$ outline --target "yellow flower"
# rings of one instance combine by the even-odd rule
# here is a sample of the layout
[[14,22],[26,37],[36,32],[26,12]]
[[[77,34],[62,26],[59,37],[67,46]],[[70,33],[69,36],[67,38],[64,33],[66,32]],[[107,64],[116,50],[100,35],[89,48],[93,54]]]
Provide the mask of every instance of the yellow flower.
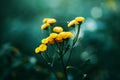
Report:
[[75,25],[76,24],[80,24],[75,20],[73,20],[68,23],[68,27],[71,27]]
[[44,18],[43,21],[43,23],[47,23],[47,21],[51,18]]
[[47,50],[47,45],[43,44],[42,43],[39,47],[41,52],[43,52]]
[[62,42],[64,41],[60,38],[56,38],[54,39],[58,42]]
[[50,44],[54,44],[54,42],[55,42],[53,38],[49,37],[47,38],[48,40],[49,45]]
[[59,35],[55,38],[55,41],[59,42],[63,42],[63,38]]
[[59,36],[61,36],[61,38],[64,38],[66,36],[66,32],[61,32],[60,31]]
[[53,32],[54,32],[58,33],[63,32],[63,28],[59,26],[57,26],[53,28]]
[[50,26],[50,24],[46,23],[42,25],[41,28],[43,30]]
[[39,47],[38,46],[35,50],[35,53],[39,54],[37,53],[41,52]]
[[47,23],[52,24],[56,23],[56,19],[51,18],[47,20]]
[[73,33],[71,32],[66,32],[67,38],[72,38],[73,37]]
[[75,20],[80,23],[83,22],[84,22],[85,18],[83,17],[76,17]]
[[56,33],[51,33],[49,37],[54,38],[52,39],[56,38],[58,34]]
[[59,37],[60,35],[63,39],[72,38],[73,36],[72,32],[63,32],[59,33]]
[[47,44],[48,43],[48,39],[46,38],[44,40],[43,38],[41,42],[43,43],[41,44]]

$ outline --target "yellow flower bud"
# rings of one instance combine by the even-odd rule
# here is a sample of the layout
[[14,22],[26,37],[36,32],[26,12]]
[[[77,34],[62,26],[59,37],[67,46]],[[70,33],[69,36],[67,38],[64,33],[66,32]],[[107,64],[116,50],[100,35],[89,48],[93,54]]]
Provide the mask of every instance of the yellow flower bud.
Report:
[[71,32],[66,32],[67,38],[72,38],[73,37],[73,33]]
[[43,44],[42,43],[39,47],[41,52],[43,52],[47,50],[47,45]]
[[63,38],[59,35],[55,38],[55,41],[59,42],[63,42]]
[[46,39],[42,39],[41,43],[42,41],[42,44],[47,44],[48,43],[48,39],[44,38]]
[[40,52],[40,48],[38,46],[35,50],[35,53],[39,54],[38,53]]
[[59,35],[60,36],[63,38],[66,36],[66,32],[60,32]]
[[84,22],[85,18],[83,17],[76,17],[75,20],[80,23],[83,22]]
[[75,25],[76,24],[80,24],[75,20],[73,20],[68,23],[68,27],[71,27]]
[[63,28],[59,26],[57,26],[53,28],[53,32],[54,32],[58,33],[63,32]]
[[43,23],[47,23],[47,21],[51,18],[44,18],[43,21]]
[[48,18],[47,23],[52,24],[56,23],[56,19],[51,19],[53,18],[49,19]]
[[58,34],[56,33],[52,33],[51,32],[50,37],[54,39],[55,38],[56,38]]
[[54,39],[58,42],[62,42],[64,41],[60,38],[56,38]]
[[48,40],[49,45],[50,44],[54,44],[55,42],[53,38],[49,37],[47,38]]
[[43,30],[50,26],[50,24],[46,23],[42,25],[41,28]]
[[59,33],[59,37],[60,35],[63,39],[72,38],[73,36],[72,32],[63,32]]

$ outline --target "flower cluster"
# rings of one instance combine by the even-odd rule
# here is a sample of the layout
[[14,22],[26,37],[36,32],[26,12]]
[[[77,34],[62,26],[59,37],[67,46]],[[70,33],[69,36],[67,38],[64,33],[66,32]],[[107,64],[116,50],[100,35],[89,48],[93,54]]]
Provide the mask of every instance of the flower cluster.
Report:
[[57,22],[56,21],[56,20],[52,18],[45,18],[44,20],[43,18],[43,23],[44,23],[41,27],[42,31],[43,30],[47,28],[51,25]]
[[62,42],[66,39],[71,38],[73,37],[73,33],[71,32],[63,31],[63,28],[59,26],[56,26],[53,28],[53,32],[47,37],[41,40],[41,45],[35,49],[35,53],[38,53],[43,52],[47,50],[47,45],[56,43],[57,42]]
[[76,17],[75,19],[71,21],[68,25],[68,27],[71,27],[77,24],[79,24],[83,22],[84,22],[85,18],[84,20],[84,17]]
[[47,47],[47,45],[43,44],[40,45],[40,46],[35,49],[36,54],[37,53],[46,51]]
[[[76,17],[76,18],[68,23],[68,27],[77,26],[72,28],[74,28],[73,30],[75,33],[74,34],[70,31],[66,31],[62,28],[64,27],[58,26],[53,26],[55,25],[52,25],[56,23],[56,19],[52,18],[47,18],[43,19],[43,23],[44,23],[41,27],[42,30],[46,30],[48,32],[48,36],[41,40],[41,42],[39,46],[35,49],[35,53],[43,53],[44,51],[44,54],[40,54],[41,56],[44,60],[45,61],[46,61],[51,68],[54,68],[54,62],[55,60],[61,62],[60,64],[63,65],[60,67],[62,67],[64,75],[62,76],[66,79],[63,80],[68,80],[67,77],[67,69],[72,67],[67,67],[69,63],[71,56],[72,50],[78,40],[78,37],[80,33],[80,26],[83,21],[84,23],[85,18],[84,20],[84,17]],[[51,46],[52,46],[51,49],[52,47],[54,51],[53,52],[57,53],[55,54],[48,54],[48,52],[52,52],[47,49]],[[67,54],[68,58],[65,57],[65,54]],[[66,58],[66,61],[64,61],[64,58]]]
[[[67,39],[68,39],[73,37],[73,33],[72,32],[64,31],[64,29],[60,26],[55,26],[55,27],[51,25],[54,25],[52,24],[56,23],[56,19],[52,18],[44,18],[43,21],[44,24],[41,26],[41,29],[44,30],[50,26],[51,26],[52,26],[52,27],[52,31],[49,35],[49,36],[41,40],[41,42],[40,46],[35,49],[35,53],[39,53],[44,52],[47,50],[47,45],[58,43],[60,43]],[[75,19],[69,22],[68,27],[71,27],[77,24],[78,25],[83,22],[84,22],[84,17],[76,17]],[[74,43],[76,40],[77,39],[74,39]],[[79,34],[79,31],[76,33]],[[76,38],[78,35],[75,35]]]

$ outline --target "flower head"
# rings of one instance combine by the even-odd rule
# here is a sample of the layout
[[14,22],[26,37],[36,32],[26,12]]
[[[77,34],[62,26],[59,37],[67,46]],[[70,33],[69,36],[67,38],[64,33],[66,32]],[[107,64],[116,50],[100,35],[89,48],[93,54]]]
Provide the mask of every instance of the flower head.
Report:
[[63,40],[62,35],[61,37],[59,33],[55,39],[56,42],[63,42]]
[[61,32],[60,34],[59,32],[59,37],[60,35],[63,39],[72,38],[73,37],[73,33],[71,32]]
[[60,37],[56,37],[55,40],[57,42],[63,42],[63,39]]
[[38,46],[35,50],[35,53],[39,54],[37,53],[41,52],[39,47]]
[[47,19],[46,22],[50,24],[52,24],[56,23],[56,19],[50,18],[51,19]]
[[48,43],[48,39],[46,38],[44,40],[43,38],[41,42],[43,43],[41,44],[47,44]]
[[44,18],[43,21],[43,23],[47,23],[47,21],[51,18]]
[[46,23],[42,25],[41,28],[43,30],[50,26],[50,24],[48,23]]
[[47,38],[48,40],[48,44],[54,44],[55,42],[53,38],[49,37]]
[[68,27],[71,27],[75,25],[76,24],[80,24],[75,20],[73,20],[68,23]]
[[40,51],[43,52],[47,50],[47,45],[43,44],[42,43],[39,47]]
[[59,36],[64,39],[66,39],[67,35],[66,36],[66,32],[63,32],[59,33]]
[[59,26],[57,26],[53,28],[53,32],[54,32],[58,33],[63,32],[63,28]]
[[83,22],[84,22],[85,18],[83,17],[76,17],[75,20],[80,23]]
[[66,32],[66,33],[67,38],[72,38],[73,37],[73,33],[71,32]]
[[58,34],[56,33],[51,33],[49,37],[54,38],[52,39],[56,38]]

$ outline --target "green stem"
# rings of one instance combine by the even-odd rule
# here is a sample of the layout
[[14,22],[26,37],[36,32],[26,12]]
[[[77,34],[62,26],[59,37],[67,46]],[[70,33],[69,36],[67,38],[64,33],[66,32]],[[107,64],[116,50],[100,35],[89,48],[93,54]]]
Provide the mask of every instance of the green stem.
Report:
[[72,50],[78,39],[78,38],[80,31],[80,24],[78,24],[77,28],[78,26],[77,31],[74,41],[73,39],[73,42],[72,47],[70,49],[70,53],[68,59],[66,63],[66,67],[67,66],[70,60],[72,54]]
[[72,50],[71,48],[68,59],[66,63],[66,67],[70,61],[70,59],[72,54]]
[[46,58],[43,54],[42,52],[41,55],[41,56],[47,64],[49,64],[48,60]]
[[77,33],[74,40],[73,41],[73,47],[75,45],[78,39],[78,38],[80,31],[80,24],[78,24]]
[[65,80],[69,80],[67,78],[67,72],[66,67],[64,63],[62,52],[61,50],[60,52],[60,56],[61,64],[63,69],[64,75]]
[[48,59],[48,63],[51,67],[52,66],[51,63],[52,61],[50,57],[46,51],[45,54]]
[[57,80],[58,80],[57,76],[53,67],[53,65],[52,67],[50,62],[48,62],[48,61],[44,55],[42,53],[41,55],[44,60],[48,65],[55,76]]

